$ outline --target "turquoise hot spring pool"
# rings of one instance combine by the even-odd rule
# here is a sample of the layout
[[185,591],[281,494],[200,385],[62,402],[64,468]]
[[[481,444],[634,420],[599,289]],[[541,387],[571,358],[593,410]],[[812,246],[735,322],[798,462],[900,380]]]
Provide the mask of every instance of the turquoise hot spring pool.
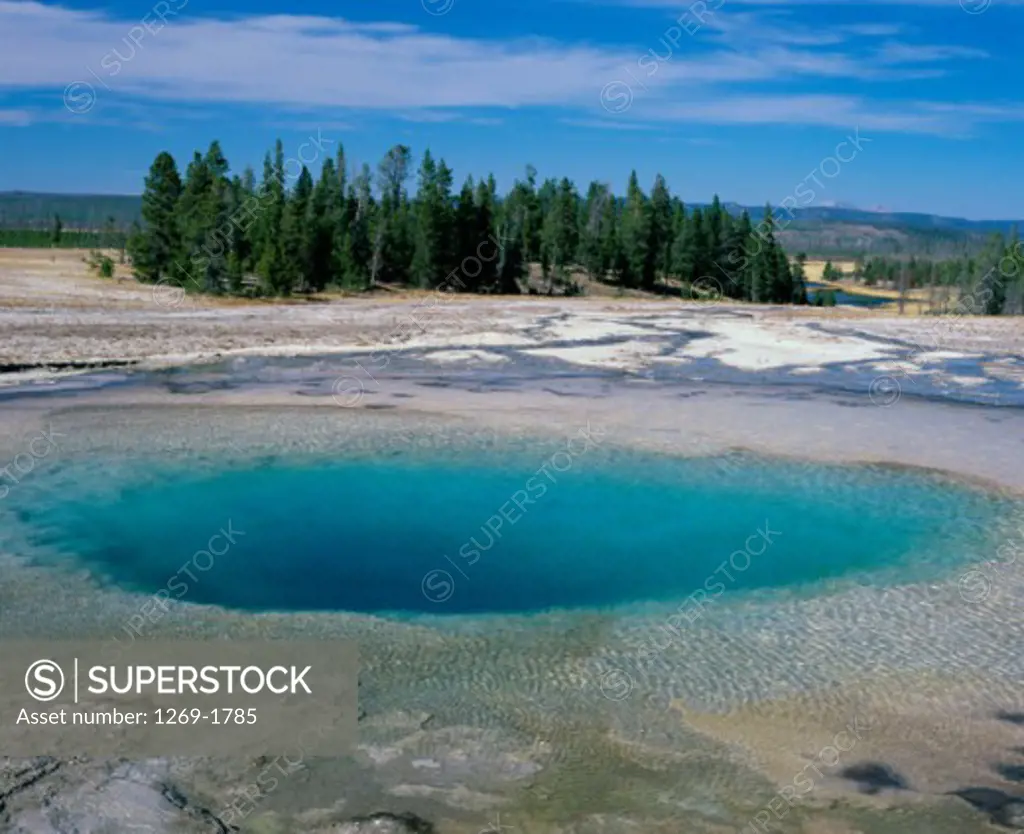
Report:
[[315,463],[278,457],[245,464],[230,460],[196,469],[169,462],[113,471],[94,465],[59,481],[61,488],[11,497],[34,559],[65,567],[88,568],[101,583],[127,590],[246,611],[350,611],[398,617],[524,615],[555,609],[606,609],[749,594],[817,594],[844,583],[891,583],[940,576],[969,561],[985,558],[995,529],[1006,517],[1010,503],[950,481],[906,469],[793,463],[742,456],[684,459],[645,454],[593,454],[564,463],[525,448],[494,459],[470,451],[430,456],[341,457]]

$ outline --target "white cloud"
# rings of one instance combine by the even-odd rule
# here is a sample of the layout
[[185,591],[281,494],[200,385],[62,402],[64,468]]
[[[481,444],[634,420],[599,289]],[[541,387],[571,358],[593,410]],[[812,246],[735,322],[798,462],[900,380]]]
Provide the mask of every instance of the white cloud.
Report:
[[[60,88],[76,80],[149,99],[385,109],[441,107],[552,105],[595,100],[594,82],[631,56],[597,49],[540,42],[504,42],[464,39],[426,34],[404,24],[355,24],[340,19],[303,16],[252,17],[228,20],[170,17],[161,29],[159,20],[151,21],[152,35],[135,21],[118,21],[93,12],[80,12],[36,2],[0,2],[0,26],[6,44],[0,54],[0,87],[29,89]],[[137,45],[127,36],[134,25],[142,31]]]
[[[876,23],[845,25],[824,33],[802,26],[783,14],[732,13],[709,20],[701,41],[671,42],[653,32],[648,49],[566,44],[535,38],[503,41],[432,34],[402,22],[359,23],[321,16],[283,15],[216,18],[181,15],[141,22],[35,2],[0,1],[0,26],[6,44],[0,54],[0,89],[51,93],[79,80],[95,86],[101,106],[78,121],[108,119],[122,108],[137,108],[140,123],[156,112],[164,119],[185,118],[221,105],[270,106],[270,119],[291,111],[312,122],[348,124],[353,111],[368,111],[417,122],[461,120],[484,126],[501,123],[494,110],[532,106],[559,108],[559,117],[582,122],[606,115],[600,107],[601,88],[613,81],[626,82],[636,95],[632,108],[617,118],[642,130],[668,121],[725,124],[859,125],[877,130],[964,134],[980,121],[1021,119],[1021,108],[1013,104],[959,106],[953,103],[877,102],[866,97],[789,94],[797,85],[841,79],[890,81],[939,75],[950,61],[982,58],[981,50],[895,41],[901,27]],[[0,125],[59,118],[39,109],[0,111]],[[772,5],[776,0],[741,0],[749,5]],[[769,95],[750,89],[771,84]],[[635,4],[657,4],[661,0],[628,0]],[[640,59],[660,56],[642,68]]]
[[988,53],[979,49],[955,46],[920,45],[892,42],[886,42],[873,54],[882,62],[888,64],[908,64],[944,62],[959,58],[966,59],[982,59],[988,57]]
[[945,112],[929,112],[925,108],[904,102],[898,102],[888,108],[868,104],[861,97],[840,95],[748,95],[709,100],[698,100],[642,110],[645,119],[663,119],[674,122],[694,122],[724,125],[785,124],[797,123],[842,128],[852,130],[859,127],[865,130],[944,134],[961,132],[964,123],[954,104]]

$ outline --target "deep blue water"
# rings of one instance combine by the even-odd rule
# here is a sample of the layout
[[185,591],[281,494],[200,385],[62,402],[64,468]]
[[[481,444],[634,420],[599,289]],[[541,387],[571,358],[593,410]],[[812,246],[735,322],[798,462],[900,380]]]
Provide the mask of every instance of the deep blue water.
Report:
[[553,608],[588,608],[676,600],[702,589],[710,596],[760,589],[820,588],[824,580],[886,581],[942,571],[961,561],[986,556],[978,548],[1001,506],[977,493],[904,471],[781,464],[747,459],[577,458],[567,472],[538,471],[550,458],[525,453],[499,462],[454,456],[446,460],[339,461],[311,466],[280,461],[249,469],[225,468],[198,474],[169,469],[113,485],[102,470],[74,480],[76,487],[20,509],[36,552],[74,567],[89,566],[101,580],[146,593],[164,592],[173,599],[253,610],[325,610],[445,614],[530,612]]

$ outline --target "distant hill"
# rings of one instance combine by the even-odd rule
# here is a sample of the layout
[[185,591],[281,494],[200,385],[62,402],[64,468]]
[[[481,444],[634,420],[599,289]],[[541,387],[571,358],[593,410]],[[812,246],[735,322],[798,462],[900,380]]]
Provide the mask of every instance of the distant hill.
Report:
[[[810,257],[854,257],[858,255],[914,255],[941,258],[976,252],[984,246],[987,237],[994,232],[1008,233],[1013,226],[1024,227],[1024,220],[984,220],[978,221],[927,214],[868,210],[842,206],[811,206],[794,210],[792,219],[783,211],[776,210],[776,219],[789,220],[780,224],[779,237],[788,252],[805,251]],[[744,207],[737,204],[726,204],[727,209],[737,214],[747,209],[756,225],[763,217],[763,207]]]
[[141,216],[141,195],[116,195],[60,194],[10,191],[0,193],[0,228],[17,229],[34,229],[51,228],[55,214],[59,215],[66,229],[100,231],[110,217],[117,229],[126,229]]
[[[925,230],[977,232],[1007,231],[1014,225],[1024,226],[1024,220],[1001,219],[977,221],[929,214],[867,210],[852,207],[822,206],[809,206],[794,210],[795,222],[835,222],[888,227],[906,227]],[[737,213],[746,208],[753,218],[762,218],[763,207],[745,207],[734,204],[726,204],[726,208]],[[776,208],[777,217],[780,211]]]
[[889,256],[912,255],[941,259],[980,251],[991,231],[974,231],[939,228],[927,228],[891,223],[873,223],[869,221],[813,220],[800,217],[781,230],[777,235],[788,253],[806,252],[810,257],[827,258],[849,258],[861,255],[885,255]]
[[[812,257],[854,257],[859,254],[931,256],[938,258],[978,251],[983,246],[987,235],[993,232],[1007,232],[1014,225],[1024,226],[1024,220],[988,220],[978,221],[927,214],[867,210],[841,205],[795,208],[792,221],[782,224],[779,236],[787,250],[793,253],[803,251]],[[117,229],[126,229],[140,217],[141,197],[136,195],[53,194],[15,191],[0,193],[0,229],[48,229],[52,224],[54,214],[59,214],[66,229],[100,231],[111,217]],[[763,218],[763,207],[749,207],[726,202],[725,208],[735,214],[747,210],[755,224]],[[776,218],[786,216],[776,209]]]

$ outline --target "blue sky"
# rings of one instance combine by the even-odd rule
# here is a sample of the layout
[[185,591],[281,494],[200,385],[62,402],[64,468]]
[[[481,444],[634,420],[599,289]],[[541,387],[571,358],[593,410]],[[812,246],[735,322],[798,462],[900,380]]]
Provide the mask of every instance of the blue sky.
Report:
[[1023,218],[1024,177],[1017,155],[1024,118],[1023,0],[908,0],[816,2],[802,0],[310,0],[299,5],[275,0],[203,0],[28,2],[0,0],[0,190],[136,193],[155,154],[168,149],[183,167],[192,152],[218,137],[235,169],[260,166],[263,154],[280,135],[288,155],[310,161],[314,169],[342,143],[351,162],[375,164],[392,143],[409,144],[417,156],[427,147],[454,167],[456,178],[493,172],[504,190],[529,162],[544,176],[570,176],[583,191],[592,178],[609,182],[621,192],[633,167],[646,188],[660,171],[684,201],[708,201],[713,194],[744,204],[830,205],[835,203],[982,218]]

